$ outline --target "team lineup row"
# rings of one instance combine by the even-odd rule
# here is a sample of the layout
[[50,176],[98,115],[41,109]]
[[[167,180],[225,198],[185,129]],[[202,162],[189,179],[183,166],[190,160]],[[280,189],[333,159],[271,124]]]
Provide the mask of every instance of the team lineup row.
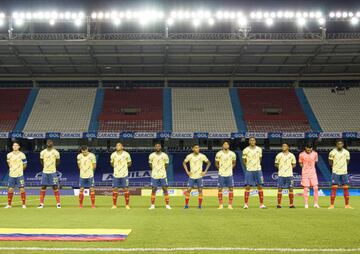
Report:
[[[252,137],[249,141],[249,146],[242,151],[242,160],[245,170],[245,176],[244,209],[248,209],[248,204],[251,186],[257,187],[261,209],[265,209],[263,187],[263,177],[261,167],[262,149],[256,145],[256,139]],[[329,162],[332,169],[332,189],[329,209],[333,209],[338,186],[342,186],[344,192],[345,208],[352,209],[349,203],[349,190],[348,167],[350,159],[350,152],[344,148],[343,140],[338,140],[335,147],[329,154]],[[190,193],[194,187],[198,190],[198,208],[202,209],[203,193],[203,178],[212,164],[207,157],[201,153],[199,145],[195,144],[192,149],[192,153],[186,156],[183,162],[184,169],[189,177],[188,186],[185,192],[185,209],[189,208]],[[228,208],[233,210],[233,191],[234,185],[233,170],[236,165],[236,154],[230,150],[230,143],[224,140],[221,150],[215,156],[215,166],[218,170],[218,193],[219,209],[223,209],[223,188],[228,188]],[[43,167],[41,182],[40,201],[38,208],[44,208],[44,201],[47,187],[52,187],[58,208],[61,208],[58,178],[56,173],[57,167],[60,163],[60,154],[54,147],[53,140],[47,140],[46,144],[47,148],[40,152],[40,161]],[[118,142],[110,158],[110,162],[113,169],[113,204],[112,209],[116,209],[119,189],[124,192],[125,208],[130,209],[129,202],[130,196],[128,186],[128,170],[132,163],[130,154],[124,150],[122,143]],[[5,208],[11,208],[15,188],[19,187],[22,203],[22,207],[26,209],[26,200],[24,174],[27,164],[26,155],[20,151],[20,146],[19,142],[13,142],[13,151],[7,154],[7,162],[9,167],[8,190],[8,203]],[[166,170],[169,163],[169,156],[162,151],[161,143],[155,143],[154,152],[149,155],[149,166],[151,170],[151,205],[149,209],[155,209],[156,190],[161,187],[165,196],[166,209],[170,209],[167,176]],[[282,194],[283,189],[289,189],[289,207],[294,209],[293,172],[297,162],[295,155],[289,151],[288,143],[283,143],[281,152],[276,155],[274,164],[278,171],[278,179],[277,208],[281,208]],[[312,144],[307,144],[303,152],[299,154],[298,161],[302,169],[301,184],[304,188],[303,193],[305,208],[308,208],[309,188],[312,187],[314,191],[314,207],[319,209],[318,200],[318,180],[315,166],[318,160],[318,154],[313,149]],[[89,187],[92,208],[95,208],[95,195],[94,172],[96,168],[96,156],[90,152],[87,146],[81,146],[77,159],[80,177],[79,207],[83,208],[84,190]]]

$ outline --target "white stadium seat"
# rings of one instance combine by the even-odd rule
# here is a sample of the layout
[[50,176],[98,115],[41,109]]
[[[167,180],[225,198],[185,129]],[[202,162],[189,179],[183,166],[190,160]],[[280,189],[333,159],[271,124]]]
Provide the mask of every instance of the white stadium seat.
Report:
[[351,88],[348,90],[337,93],[332,93],[330,88],[305,88],[304,91],[315,115],[323,131],[335,132],[352,131],[360,131],[360,115],[359,111],[360,107],[360,88]]
[[227,88],[172,88],[172,94],[173,132],[236,132],[237,128],[230,98],[229,91]]
[[24,129],[24,132],[84,132],[88,131],[89,124],[91,119],[92,112],[96,94],[96,88],[43,88],[40,89],[32,110]]

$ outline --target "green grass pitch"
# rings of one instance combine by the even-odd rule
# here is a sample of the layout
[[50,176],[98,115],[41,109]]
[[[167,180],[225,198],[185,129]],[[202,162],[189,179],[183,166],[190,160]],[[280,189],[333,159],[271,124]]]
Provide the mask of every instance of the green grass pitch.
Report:
[[[112,200],[110,196],[97,196],[96,201],[97,209],[91,209],[89,197],[85,198],[83,209],[79,209],[77,196],[62,196],[63,209],[56,209],[53,195],[48,195],[45,204],[45,209],[35,209],[38,204],[38,196],[28,196],[28,209],[21,209],[18,195],[14,199],[14,207],[8,210],[0,208],[0,227],[21,228],[108,228],[133,229],[128,239],[123,242],[72,243],[68,242],[0,242],[0,248],[0,253],[40,253],[36,251],[10,250],[1,250],[5,247],[54,247],[65,248],[70,247],[83,248],[152,248],[161,247],[165,248],[190,247],[238,247],[261,248],[313,248],[317,249],[360,248],[360,197],[351,197],[350,201],[355,210],[344,210],[343,197],[337,197],[335,210],[328,210],[329,197],[320,197],[320,203],[321,209],[303,209],[303,201],[301,197],[297,197],[295,201],[296,209],[287,208],[288,198],[283,196],[283,209],[275,209],[276,197],[265,197],[266,210],[259,210],[257,197],[250,197],[250,209],[246,210],[242,209],[243,197],[234,197],[234,210],[217,210],[217,199],[213,197],[205,197],[202,210],[197,209],[197,197],[191,197],[189,210],[183,210],[184,199],[180,197],[169,197],[173,210],[165,210],[163,197],[157,197],[157,210],[148,210],[150,197],[132,196],[130,202],[132,210],[125,210],[122,206],[124,202],[123,197],[119,197],[118,202],[121,206],[115,210],[111,210]],[[81,252],[58,251],[54,253],[85,253]],[[0,201],[3,205],[6,201],[6,196],[1,196]],[[212,253],[223,253],[223,251],[208,251]],[[265,250],[258,253],[271,253]],[[198,253],[199,251],[190,252],[186,253]]]

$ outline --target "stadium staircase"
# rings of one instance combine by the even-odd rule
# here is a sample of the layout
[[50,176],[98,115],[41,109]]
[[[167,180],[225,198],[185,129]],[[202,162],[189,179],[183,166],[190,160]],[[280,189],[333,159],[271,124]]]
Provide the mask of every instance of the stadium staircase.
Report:
[[98,88],[96,93],[94,106],[93,107],[91,118],[89,126],[89,132],[93,132],[97,131],[99,126],[98,119],[99,116],[102,110],[103,103],[104,99],[104,89],[102,89]]
[[230,88],[230,95],[232,107],[234,114],[237,126],[238,131],[242,132],[246,132],[247,130],[246,122],[244,120],[243,112],[239,99],[238,93],[236,88]]
[[300,102],[304,112],[306,115],[308,119],[311,126],[311,129],[316,132],[321,132],[322,130],[316,117],[312,109],[304,92],[303,88],[296,88],[296,94]]
[[166,131],[172,131],[172,103],[171,88],[164,88],[163,91],[163,130]]

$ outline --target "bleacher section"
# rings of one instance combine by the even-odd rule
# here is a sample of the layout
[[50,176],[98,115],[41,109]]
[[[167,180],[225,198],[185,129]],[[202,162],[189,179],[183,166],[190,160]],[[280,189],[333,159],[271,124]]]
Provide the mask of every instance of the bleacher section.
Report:
[[11,131],[14,129],[29,95],[30,89],[0,89],[0,131]]
[[163,93],[162,89],[143,89],[134,88],[130,89],[122,89],[118,90],[110,89],[105,90],[104,101],[102,111],[99,117],[99,131],[102,132],[125,131],[129,130],[134,131],[161,131],[163,126]]
[[237,128],[229,93],[229,89],[225,88],[173,88],[172,91],[173,126],[173,132],[180,132],[236,132]]
[[308,120],[302,109],[294,89],[290,88],[244,88],[238,90],[241,106],[243,111],[244,119],[247,124],[247,129],[250,131],[277,132],[275,131],[284,132],[305,132],[311,130]]
[[41,88],[39,92],[33,107],[23,131],[28,132],[83,132],[88,131],[91,115],[93,108],[96,92],[96,88]]
[[350,88],[350,90],[338,91],[332,92],[330,88],[304,88],[304,91],[315,115],[323,131],[335,132],[350,131],[360,131],[360,116],[359,112],[360,104],[360,88]]

